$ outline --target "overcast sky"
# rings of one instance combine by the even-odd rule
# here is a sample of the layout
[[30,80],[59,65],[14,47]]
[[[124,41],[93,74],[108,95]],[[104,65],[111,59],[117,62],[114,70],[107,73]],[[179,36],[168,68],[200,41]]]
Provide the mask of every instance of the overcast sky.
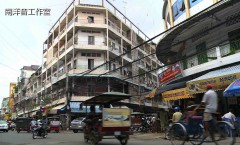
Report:
[[[17,82],[17,79],[20,75],[20,70],[23,66],[34,65],[41,65],[42,59],[42,55],[43,43],[47,38],[48,32],[50,28],[56,21],[60,16],[66,8],[73,0],[0,0],[0,53],[0,106],[2,101],[3,97],[9,97],[9,88],[10,82]],[[163,22],[161,17],[163,4],[163,0],[108,0],[113,4],[120,10],[136,25],[146,34],[150,37],[152,37],[158,34],[164,30],[163,26]],[[34,9],[34,11],[38,9],[46,8],[51,9],[50,16],[40,16],[32,15],[22,16],[21,14],[17,16],[5,16],[6,9],[17,9],[15,8],[26,9]],[[81,0],[81,3],[94,3],[99,4],[100,0]]]

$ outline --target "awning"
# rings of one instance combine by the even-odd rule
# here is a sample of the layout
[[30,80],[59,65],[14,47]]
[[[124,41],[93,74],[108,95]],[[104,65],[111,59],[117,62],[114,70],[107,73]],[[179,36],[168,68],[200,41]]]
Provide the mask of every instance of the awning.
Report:
[[223,96],[228,97],[234,97],[236,96],[240,97],[240,79],[237,79],[237,80],[230,84],[227,88],[223,93]]
[[61,104],[63,105],[59,105],[53,108],[49,111],[49,114],[57,114],[57,112],[60,108],[61,109],[65,107],[65,104]]
[[157,90],[157,88],[156,88],[154,89],[150,92],[150,93],[145,96],[145,98],[154,98],[155,94]]
[[212,84],[213,86],[213,90],[217,91],[218,90],[223,90],[227,88],[229,84],[230,84],[237,79],[239,79],[240,77],[240,65],[235,65],[237,66],[234,66],[210,72],[202,76],[187,82],[187,88],[189,92],[189,94],[194,94],[206,92],[206,85],[208,84]]
[[176,100],[190,98],[194,98],[194,96],[189,95],[186,88],[181,88],[183,89],[178,89],[169,91],[162,93],[163,99],[165,101]]

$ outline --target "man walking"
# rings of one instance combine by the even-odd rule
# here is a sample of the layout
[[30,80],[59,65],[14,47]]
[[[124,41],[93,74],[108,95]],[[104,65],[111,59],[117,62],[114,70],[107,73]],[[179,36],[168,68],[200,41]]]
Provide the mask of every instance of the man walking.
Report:
[[[205,105],[205,108],[203,116],[205,131],[206,131],[204,135],[205,139],[208,136],[209,132],[209,126],[212,127],[214,126],[214,123],[213,114],[215,114],[217,110],[218,104],[218,98],[217,93],[213,90],[212,89],[213,86],[210,84],[206,85],[207,91],[204,95],[200,105],[193,110],[195,111],[200,108],[200,107]],[[212,139],[214,140],[213,136],[215,135],[211,134]]]

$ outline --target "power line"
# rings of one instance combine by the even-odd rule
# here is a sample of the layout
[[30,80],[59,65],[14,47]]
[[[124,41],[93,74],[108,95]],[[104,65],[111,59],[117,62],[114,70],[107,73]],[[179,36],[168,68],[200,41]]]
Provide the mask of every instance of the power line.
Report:
[[118,56],[108,61],[107,61],[101,65],[98,66],[93,68],[93,69],[85,71],[79,74],[82,74],[83,77],[85,74],[88,74],[93,71],[96,70],[96,69],[108,64],[111,62],[115,61],[116,60],[122,56],[131,52],[131,51],[136,49],[146,44],[160,36],[168,32],[170,32],[176,28],[190,21],[196,17],[197,17],[202,14],[200,13],[206,11],[211,8],[214,7],[220,3],[222,1],[220,1],[207,8],[203,10],[197,14],[191,17],[184,21],[183,21],[176,25],[172,27],[167,30],[166,30],[155,36],[140,44],[134,47],[129,51]]

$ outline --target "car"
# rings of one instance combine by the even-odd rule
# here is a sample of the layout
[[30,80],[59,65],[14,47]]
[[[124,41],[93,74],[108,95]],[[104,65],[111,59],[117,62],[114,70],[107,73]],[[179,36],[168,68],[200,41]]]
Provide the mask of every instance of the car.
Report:
[[0,120],[0,131],[8,132],[8,127],[9,129],[8,124],[6,121],[2,120]]
[[77,118],[72,121],[70,125],[70,129],[73,130],[74,133],[77,133],[79,130],[82,131],[85,125],[84,120],[86,119],[83,117],[79,117],[81,118]]

